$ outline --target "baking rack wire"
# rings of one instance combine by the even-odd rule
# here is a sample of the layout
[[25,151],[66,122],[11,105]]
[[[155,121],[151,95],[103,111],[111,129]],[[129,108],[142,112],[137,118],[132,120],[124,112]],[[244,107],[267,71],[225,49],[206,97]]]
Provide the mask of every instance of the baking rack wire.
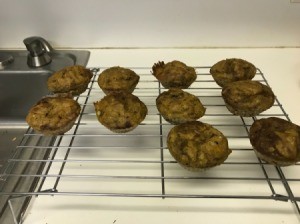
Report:
[[[94,75],[86,93],[76,99],[82,105],[82,111],[73,129],[64,135],[60,135],[55,137],[50,141],[54,144],[47,146],[38,145],[44,136],[37,134],[29,127],[14,155],[8,162],[7,168],[1,176],[4,178],[25,178],[32,177],[37,179],[38,183],[35,188],[27,192],[1,192],[0,195],[9,195],[11,198],[8,202],[14,218],[15,224],[20,217],[16,217],[11,201],[16,198],[25,197],[29,199],[33,196],[51,195],[86,196],[127,197],[185,198],[238,199],[261,199],[280,201],[289,201],[294,204],[298,215],[300,215],[299,205],[300,197],[295,194],[289,183],[300,182],[300,179],[294,178],[287,178],[282,168],[275,166],[269,165],[257,158],[256,161],[228,161],[222,165],[249,165],[258,166],[264,175],[259,177],[245,176],[216,176],[194,175],[166,175],[166,166],[172,164],[177,164],[173,159],[166,158],[166,149],[165,138],[167,134],[165,127],[171,126],[156,111],[152,111],[147,115],[158,116],[158,123],[148,123],[145,120],[140,126],[154,126],[159,128],[158,134],[146,133],[131,134],[97,133],[79,133],[78,130],[85,124],[84,117],[94,113],[85,109],[91,104],[90,100],[94,95],[99,93],[100,89],[94,85],[99,74],[105,67],[90,68]],[[133,136],[137,137],[157,137],[159,140],[159,145],[155,147],[150,146],[146,149],[159,149],[159,160],[94,158],[95,159],[74,159],[69,157],[71,151],[81,147],[73,144],[77,137],[86,138],[90,138],[94,137],[98,138],[115,137],[124,138]],[[266,183],[269,189],[269,193],[255,194],[214,194],[192,193],[167,193],[166,188],[166,182],[172,180],[184,182],[189,180],[230,181],[262,181]],[[148,193],[122,192],[112,193],[108,192],[80,191],[60,191],[59,185],[61,178],[77,178],[82,180],[91,178],[104,179],[112,179],[117,181],[128,180],[160,180],[160,193]],[[126,175],[64,174],[64,170],[67,163],[106,163],[119,164],[123,163],[138,164],[160,164],[160,175]],[[188,90],[195,91],[197,96],[201,98],[201,91],[207,92],[203,97],[210,98],[220,98],[220,87],[216,86],[209,73],[209,66],[200,66],[195,67],[198,77],[205,77],[202,79],[197,79],[199,86],[192,87]],[[214,123],[213,126],[217,127],[242,127],[246,131],[246,135],[241,134],[233,135],[227,135],[228,140],[235,139],[248,139],[249,131],[252,122],[259,118],[255,117],[250,118],[251,122],[240,116],[240,122],[236,124],[224,124]],[[143,95],[144,99],[150,97],[155,98],[165,89],[155,79],[149,79],[139,80],[147,87],[136,88],[143,93],[143,91],[150,92],[150,95]],[[41,163],[45,166],[42,172],[33,174],[27,173],[9,173],[17,163]],[[20,152],[29,148],[33,148],[36,150],[49,149],[50,153],[48,158],[38,159],[25,159],[19,158]],[[280,109],[273,113],[263,113],[258,117],[265,117],[276,116],[290,120],[282,105],[276,97],[275,107]],[[130,67],[138,74],[142,77],[149,77],[150,68],[146,67]],[[224,109],[225,113],[211,113],[204,115],[211,118],[218,117],[230,117],[234,116]],[[264,75],[260,69],[257,69],[256,80],[269,85]],[[127,146],[85,146],[86,149],[107,148],[122,148]],[[224,108],[224,102],[203,104],[206,108],[213,107],[220,107]],[[274,182],[277,184],[281,183],[284,187],[286,194],[277,192]],[[54,164],[61,164],[57,174],[48,173]],[[52,183],[52,187],[45,189],[43,187],[48,178],[55,179]],[[278,176],[270,176],[268,171],[272,166]],[[65,149],[63,158],[57,158],[57,154],[61,149]],[[251,147],[242,149],[237,148],[234,150],[248,151],[252,151]],[[151,102],[145,104],[149,107],[155,107],[155,103]],[[30,145],[33,138],[37,145]],[[63,143],[68,136],[68,144]],[[299,164],[294,166],[299,169]],[[150,87],[146,86],[151,83]]]

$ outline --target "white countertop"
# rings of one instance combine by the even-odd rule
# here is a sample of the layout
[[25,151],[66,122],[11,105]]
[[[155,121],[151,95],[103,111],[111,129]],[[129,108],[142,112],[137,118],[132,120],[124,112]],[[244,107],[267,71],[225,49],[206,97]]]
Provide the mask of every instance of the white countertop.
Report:
[[[300,223],[300,214],[296,215],[291,203],[268,200],[259,200],[213,199],[143,198],[98,197],[84,196],[56,196],[52,197],[46,196],[40,196],[34,199],[25,217],[24,224],[38,224],[79,223],[124,224],[141,223],[145,224],[160,223],[247,223],[258,223],[287,224]],[[242,58],[251,62],[263,72],[271,87],[294,123],[300,124],[299,106],[300,92],[300,48],[280,49],[266,49],[259,49],[109,49],[91,50],[91,56],[87,67],[109,67],[117,65],[125,67],[150,67],[158,61],[164,61],[179,60],[191,66],[210,66],[222,59],[235,57]]]

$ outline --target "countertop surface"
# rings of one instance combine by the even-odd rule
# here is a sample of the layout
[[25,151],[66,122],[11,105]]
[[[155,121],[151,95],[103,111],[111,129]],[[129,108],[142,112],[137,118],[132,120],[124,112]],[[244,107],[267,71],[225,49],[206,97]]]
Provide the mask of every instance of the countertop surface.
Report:
[[[159,198],[136,197],[132,198],[122,197],[63,196],[35,196],[24,218],[24,224],[93,223],[127,223],[141,223],[145,224],[156,223],[253,223],[291,224],[299,223],[300,217],[292,203],[271,200],[239,199],[216,199],[174,198],[165,199]],[[300,48],[260,48],[258,49],[107,49],[91,50],[91,56],[87,67],[109,67],[113,66],[134,67],[144,67],[151,68],[154,63],[161,61],[179,60],[191,66],[210,66],[220,60],[227,58],[240,58],[250,61],[261,70],[286,112],[294,123],[300,124],[299,106],[300,92]],[[298,189],[296,193],[299,198],[299,182],[294,187]],[[236,184],[237,189],[228,189],[232,191],[238,190],[240,184]],[[84,187],[85,183],[81,184],[78,188]],[[254,191],[250,185],[249,192]],[[258,184],[257,191],[261,190]]]

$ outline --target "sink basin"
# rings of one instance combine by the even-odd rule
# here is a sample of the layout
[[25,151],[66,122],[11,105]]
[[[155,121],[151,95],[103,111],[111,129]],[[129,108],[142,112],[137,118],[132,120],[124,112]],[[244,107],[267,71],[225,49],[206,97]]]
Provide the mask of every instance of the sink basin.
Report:
[[24,122],[29,109],[33,105],[41,98],[49,93],[47,89],[47,81],[48,77],[52,74],[50,71],[16,71],[12,72],[8,71],[6,72],[0,72],[0,103],[1,107],[0,114],[0,123],[16,123]]

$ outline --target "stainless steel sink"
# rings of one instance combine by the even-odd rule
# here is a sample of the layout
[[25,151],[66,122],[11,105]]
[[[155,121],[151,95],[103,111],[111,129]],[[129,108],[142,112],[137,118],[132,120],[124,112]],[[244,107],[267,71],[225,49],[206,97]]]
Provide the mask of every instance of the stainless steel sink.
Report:
[[[48,52],[52,60],[52,62],[40,67],[32,67],[28,65],[28,51],[24,50],[0,50],[0,56],[3,55],[2,59],[8,56],[11,60],[3,66],[0,67],[0,133],[4,133],[8,132],[13,134],[15,131],[18,138],[24,131],[25,126],[26,128],[25,118],[28,112],[29,108],[45,95],[49,94],[46,83],[49,76],[54,72],[64,67],[76,64],[85,66],[87,64],[89,57],[89,51],[61,50]],[[13,150],[10,148],[15,146],[15,141],[10,147],[10,144],[1,145],[0,152],[0,169],[7,158],[4,154],[6,155]],[[8,142],[10,141],[5,141],[6,135],[0,135],[0,142]],[[16,124],[21,128],[15,128]]]
[[[54,72],[64,67],[76,64],[86,66],[89,58],[89,51],[61,50],[53,50],[46,53],[50,56],[51,61],[44,65],[35,67],[28,61],[30,54],[27,50],[0,50],[0,192],[11,191],[18,188],[31,188],[37,180],[36,179],[28,180],[26,184],[13,178],[6,178],[4,173],[12,169],[29,169],[33,172],[38,172],[42,168],[37,165],[34,167],[29,167],[25,164],[17,165],[8,169],[7,161],[11,158],[13,154],[17,152],[16,146],[19,145],[28,127],[25,118],[28,112],[29,108],[45,95],[49,94],[46,83],[49,76]],[[4,194],[0,196],[0,223],[11,223],[7,220],[13,220],[8,204],[9,196]],[[41,153],[37,153],[33,150],[29,152],[23,151],[19,156],[23,158],[35,156],[38,159],[42,159],[50,153],[48,149]],[[49,138],[43,145],[51,144],[54,138]],[[24,199],[24,203],[20,204],[20,212],[26,203]]]

